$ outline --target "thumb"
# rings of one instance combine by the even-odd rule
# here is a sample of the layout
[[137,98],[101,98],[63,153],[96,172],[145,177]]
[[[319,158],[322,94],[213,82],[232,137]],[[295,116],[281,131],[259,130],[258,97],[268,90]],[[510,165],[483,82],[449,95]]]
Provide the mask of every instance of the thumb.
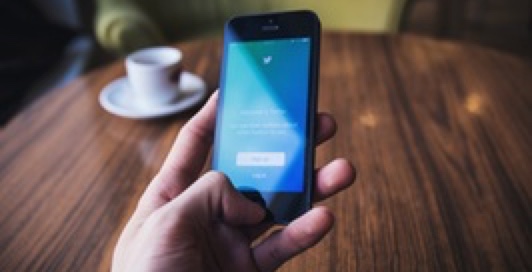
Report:
[[246,198],[235,189],[225,175],[219,172],[210,171],[201,177],[189,187],[180,195],[169,203],[167,208],[175,215],[179,214],[187,218],[194,218],[202,220],[204,222],[221,221],[230,225],[239,226],[256,224],[262,221],[266,214],[264,209],[257,204]]

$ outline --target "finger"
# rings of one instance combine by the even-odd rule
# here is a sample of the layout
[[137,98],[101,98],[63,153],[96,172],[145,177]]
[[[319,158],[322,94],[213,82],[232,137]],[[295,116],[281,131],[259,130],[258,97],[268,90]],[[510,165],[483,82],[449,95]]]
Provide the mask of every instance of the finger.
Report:
[[218,92],[214,92],[203,108],[185,124],[179,133],[176,140],[163,165],[159,174],[160,178],[170,186],[164,189],[168,190],[170,199],[172,199],[189,186],[191,182],[197,178],[204,165],[213,142],[215,125],[216,111],[216,106],[218,98]]
[[323,167],[316,170],[313,201],[316,202],[321,201],[345,189],[354,183],[356,176],[356,171],[353,165],[347,159],[336,159]]
[[316,145],[318,145],[328,140],[333,137],[336,132],[337,128],[336,123],[334,119],[330,114],[326,113],[319,113],[317,116],[317,120],[316,141]]
[[[336,159],[325,166],[316,170],[314,190],[313,202],[319,202],[345,189],[354,183],[356,175],[356,170],[348,160],[344,159]],[[255,226],[249,229],[244,230],[249,240],[253,241],[274,225],[271,223],[264,223],[258,226]]]
[[285,228],[276,232],[259,244],[253,250],[255,261],[260,271],[272,271],[276,269],[289,259],[311,247],[321,240],[330,230],[334,223],[334,218],[331,212],[324,207],[318,207],[313,209],[291,223]]
[[214,92],[203,108],[184,125],[177,137],[160,171],[147,188],[140,200],[133,217],[142,219],[174,198],[181,192],[187,188],[191,182],[197,178],[206,160],[210,148],[212,144],[215,122],[215,115],[218,92]]
[[265,210],[257,204],[246,198],[235,189],[225,175],[219,172],[212,171],[207,173],[200,178],[181,194],[170,202],[163,208],[169,218],[178,221],[192,218],[200,220],[207,223],[220,221],[235,226],[242,226],[259,223],[265,216]]

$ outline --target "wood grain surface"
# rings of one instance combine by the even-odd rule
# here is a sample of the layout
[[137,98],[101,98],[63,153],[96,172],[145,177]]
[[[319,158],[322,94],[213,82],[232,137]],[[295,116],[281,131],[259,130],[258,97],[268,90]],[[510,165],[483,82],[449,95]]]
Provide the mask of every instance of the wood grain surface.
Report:
[[[337,119],[340,128],[335,139],[318,148],[317,157],[318,166],[336,157],[347,157],[355,163],[359,174],[357,184],[324,203],[335,211],[337,221],[334,230],[317,246],[283,266],[283,271],[532,271],[532,65],[519,59],[475,46],[433,40],[407,35],[387,36],[328,33],[323,36],[319,110],[331,112]],[[109,270],[112,250],[119,234],[147,183],[155,175],[179,130],[195,110],[158,120],[134,121],[113,116],[102,110],[97,100],[100,90],[113,79],[124,75],[123,63],[119,62],[84,76],[68,86],[50,93],[29,107],[0,132],[0,271],[40,270],[79,271]],[[177,45],[185,52],[185,68],[206,78],[211,91],[217,86],[221,48],[219,39]]]

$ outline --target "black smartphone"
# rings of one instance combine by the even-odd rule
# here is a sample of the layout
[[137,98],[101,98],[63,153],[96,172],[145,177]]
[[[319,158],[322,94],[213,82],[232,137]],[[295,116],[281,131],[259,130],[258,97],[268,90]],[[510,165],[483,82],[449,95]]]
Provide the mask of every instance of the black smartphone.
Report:
[[236,17],[226,22],[224,34],[224,52],[221,70],[220,89],[217,113],[216,133],[213,154],[213,169],[225,173],[237,189],[246,196],[264,206],[269,212],[270,219],[276,223],[287,224],[311,208],[314,177],[314,132],[318,81],[320,33],[320,22],[315,13],[308,11],[292,11],[288,12],[263,14]]

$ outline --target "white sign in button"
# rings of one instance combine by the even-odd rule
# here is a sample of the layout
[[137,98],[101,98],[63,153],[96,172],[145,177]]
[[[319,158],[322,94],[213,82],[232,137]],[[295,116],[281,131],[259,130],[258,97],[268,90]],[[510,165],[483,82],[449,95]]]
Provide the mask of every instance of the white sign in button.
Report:
[[236,158],[236,166],[275,166],[277,167],[284,166],[286,161],[284,152],[238,152]]

